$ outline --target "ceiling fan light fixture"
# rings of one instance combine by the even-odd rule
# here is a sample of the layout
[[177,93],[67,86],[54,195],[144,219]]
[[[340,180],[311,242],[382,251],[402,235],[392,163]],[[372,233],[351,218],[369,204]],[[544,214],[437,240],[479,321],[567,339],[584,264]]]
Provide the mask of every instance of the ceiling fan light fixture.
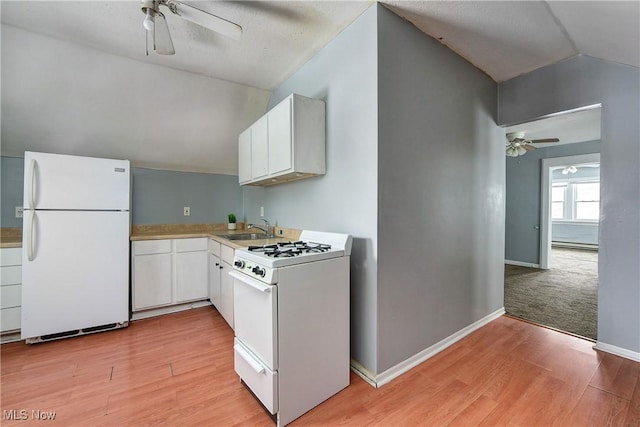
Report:
[[143,26],[147,32],[153,32],[155,25],[154,15],[152,9],[147,8],[144,20],[143,21]]

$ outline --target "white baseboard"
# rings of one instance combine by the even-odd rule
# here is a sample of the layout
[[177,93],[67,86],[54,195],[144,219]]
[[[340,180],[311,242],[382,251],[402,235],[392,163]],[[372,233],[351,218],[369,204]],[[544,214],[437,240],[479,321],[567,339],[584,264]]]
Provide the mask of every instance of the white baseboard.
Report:
[[381,373],[376,375],[369,371],[359,363],[352,359],[351,364],[352,371],[353,371],[371,385],[378,388],[384,385],[447,348],[471,333],[487,324],[505,314],[505,309],[503,307],[492,313],[464,328],[435,344],[425,349],[413,356]]
[[169,306],[137,312],[134,312],[131,317],[131,321],[139,320],[182,311],[212,305],[209,300],[203,300],[194,302]]
[[609,353],[638,362],[640,362],[640,352],[636,352],[626,349],[608,344],[604,343],[600,341],[596,341],[596,343],[593,348],[601,351]]
[[509,260],[505,260],[504,263],[506,264],[518,266],[534,268],[540,268],[540,266],[539,264],[529,263],[517,261]]
[[371,378],[375,378],[375,375],[361,364],[354,359],[351,359],[351,370],[363,379],[367,383],[377,389],[376,381]]

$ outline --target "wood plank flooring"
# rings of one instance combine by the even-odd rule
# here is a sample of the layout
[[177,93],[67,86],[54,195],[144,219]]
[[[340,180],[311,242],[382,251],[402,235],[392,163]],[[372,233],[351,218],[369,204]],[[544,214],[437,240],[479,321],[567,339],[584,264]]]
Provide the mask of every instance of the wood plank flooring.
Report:
[[[134,322],[126,329],[30,346],[21,342],[1,345],[1,425],[122,426],[272,426],[273,422],[238,379],[233,369],[233,333],[216,310],[204,308]],[[507,317],[501,317],[383,387],[374,389],[353,373],[349,387],[292,423],[293,426],[419,426],[640,426],[640,363],[593,350],[590,342]],[[55,420],[38,420],[44,417],[55,411]]]

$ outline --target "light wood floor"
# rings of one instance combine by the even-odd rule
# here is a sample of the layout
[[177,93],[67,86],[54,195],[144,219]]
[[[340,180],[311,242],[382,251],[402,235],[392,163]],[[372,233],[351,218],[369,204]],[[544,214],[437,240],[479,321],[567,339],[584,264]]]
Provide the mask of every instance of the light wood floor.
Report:
[[[232,332],[212,307],[134,322],[126,329],[30,346],[22,343],[1,345],[1,425],[126,426],[160,425],[185,426],[273,425],[269,417],[239,381],[233,370]],[[308,426],[360,425],[483,426],[515,425],[520,426],[640,426],[640,363],[592,350],[592,343],[507,317],[501,317],[414,369],[379,389],[372,388],[353,373],[349,387],[297,420],[291,425]],[[31,418],[33,410],[56,412],[55,421],[37,421]],[[9,410],[25,410],[30,419],[22,421],[6,420]]]

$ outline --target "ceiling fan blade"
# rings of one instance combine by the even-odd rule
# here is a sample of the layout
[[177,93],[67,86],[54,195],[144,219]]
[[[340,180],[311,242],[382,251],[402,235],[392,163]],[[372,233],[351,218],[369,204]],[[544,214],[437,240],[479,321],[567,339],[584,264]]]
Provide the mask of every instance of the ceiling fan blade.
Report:
[[163,14],[158,11],[155,15],[155,49],[158,54],[165,55],[171,55],[175,54],[175,50],[172,41],[167,23],[165,18]]
[[536,147],[526,144],[522,144],[524,145],[521,145],[524,149],[528,151],[532,151],[536,149]]
[[205,11],[183,2],[175,0],[168,0],[167,4],[171,11],[176,14],[187,20],[236,40],[240,40],[242,36],[242,27],[232,22],[219,17]]
[[546,139],[539,139],[527,141],[530,143],[550,143],[559,142],[559,139],[557,138],[550,138]]

